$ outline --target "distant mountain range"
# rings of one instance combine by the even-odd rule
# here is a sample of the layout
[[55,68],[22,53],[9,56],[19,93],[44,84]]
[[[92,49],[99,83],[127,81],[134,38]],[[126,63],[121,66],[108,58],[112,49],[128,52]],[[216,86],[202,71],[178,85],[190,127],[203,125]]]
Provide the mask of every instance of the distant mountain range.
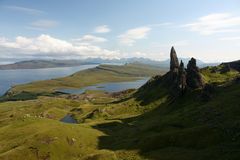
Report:
[[[112,59],[92,58],[87,58],[89,59],[79,60],[31,60],[16,62],[16,63],[0,65],[0,70],[6,70],[25,69],[32,69],[49,68],[68,67],[93,64],[116,64],[135,63],[142,63],[150,65],[157,66],[163,68],[168,68],[169,66],[170,60],[158,61],[153,60],[146,58],[132,58]],[[198,66],[202,67],[209,66],[217,65],[219,63],[205,63],[201,60],[197,60]],[[184,62],[185,66],[191,58],[179,58]]]

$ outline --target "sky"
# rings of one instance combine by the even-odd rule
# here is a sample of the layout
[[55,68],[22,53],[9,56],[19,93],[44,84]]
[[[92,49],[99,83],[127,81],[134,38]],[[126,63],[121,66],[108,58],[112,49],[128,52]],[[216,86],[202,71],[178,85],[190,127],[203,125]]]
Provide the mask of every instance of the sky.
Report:
[[175,46],[178,56],[183,58],[194,57],[206,62],[225,62],[240,59],[240,0],[143,0],[0,0],[0,63],[9,63],[15,61],[30,59],[73,59],[96,58],[114,59],[134,57],[140,57],[149,58],[155,60],[164,60],[168,59],[171,46]]

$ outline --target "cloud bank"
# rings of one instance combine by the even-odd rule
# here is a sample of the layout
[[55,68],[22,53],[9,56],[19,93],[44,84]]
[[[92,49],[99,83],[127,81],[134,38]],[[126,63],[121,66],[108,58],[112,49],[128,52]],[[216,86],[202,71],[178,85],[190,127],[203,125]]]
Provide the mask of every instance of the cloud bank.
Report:
[[[165,55],[161,53],[147,53],[139,51],[125,52],[121,52],[118,50],[110,50],[102,48],[93,44],[97,41],[98,43],[107,40],[103,38],[90,35],[86,35],[76,40],[67,41],[52,37],[52,36],[44,34],[36,37],[30,37],[32,38],[27,37],[19,36],[14,39],[15,40],[10,40],[4,37],[0,37],[0,59],[6,61],[12,60],[11,61],[31,59],[79,59],[92,58],[115,59],[136,57],[140,57],[154,59],[162,59]],[[84,43],[86,40],[92,43]]]
[[[101,48],[101,47],[90,44],[74,44],[70,42],[52,37],[49,35],[42,34],[41,36],[31,38],[19,36],[14,40],[9,40],[4,37],[0,38],[1,53],[0,58],[56,58],[60,58],[58,59],[65,58],[71,59],[78,58],[85,58],[90,57],[94,58],[98,57],[110,59],[122,57],[121,56],[119,51],[113,51]],[[103,41],[104,40],[99,38],[93,37],[88,35],[88,36],[83,37],[82,39]]]

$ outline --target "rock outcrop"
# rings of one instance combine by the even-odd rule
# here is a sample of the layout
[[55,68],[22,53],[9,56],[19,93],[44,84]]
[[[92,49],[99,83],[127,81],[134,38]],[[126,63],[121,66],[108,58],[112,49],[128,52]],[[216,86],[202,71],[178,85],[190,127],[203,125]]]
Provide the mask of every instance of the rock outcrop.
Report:
[[[137,97],[137,100],[141,101],[141,104],[144,105],[151,103],[156,100],[158,100],[164,95],[169,94],[172,96],[169,98],[173,98],[181,96],[185,94],[193,89],[197,86],[197,87],[201,87],[202,85],[204,83],[199,83],[197,84],[202,84],[200,85],[188,86],[187,80],[189,82],[188,78],[193,79],[197,79],[197,82],[199,82],[198,79],[201,82],[202,78],[198,68],[195,61],[193,60],[189,62],[189,73],[195,72],[189,76],[187,70],[184,66],[184,64],[181,60],[180,64],[177,62],[179,62],[175,49],[172,47],[170,54],[170,71],[163,75],[158,75],[153,77],[146,83],[141,87],[138,90],[134,95]],[[209,88],[205,88],[203,95],[204,98],[207,99],[211,96],[211,91]],[[193,75],[198,75],[196,76]]]
[[170,56],[170,71],[167,73],[165,79],[169,82],[166,82],[170,87],[171,85],[175,93],[176,92],[182,94],[186,93],[185,92],[188,88],[190,89],[203,88],[204,84],[200,71],[196,64],[196,59],[193,58],[188,62],[187,69],[185,69],[184,64],[181,60],[180,66],[179,63],[178,58],[175,50],[173,46],[171,49]]
[[196,59],[192,58],[191,59],[188,63],[187,68],[187,86],[193,89],[200,88],[202,88],[204,85],[204,83],[199,69],[196,64]]

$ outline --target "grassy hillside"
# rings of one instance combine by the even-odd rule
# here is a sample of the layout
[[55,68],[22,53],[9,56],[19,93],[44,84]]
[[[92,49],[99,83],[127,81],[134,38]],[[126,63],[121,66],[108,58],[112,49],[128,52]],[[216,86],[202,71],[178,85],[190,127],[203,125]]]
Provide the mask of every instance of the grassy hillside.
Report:
[[[238,160],[240,156],[240,103],[239,99],[240,83],[238,79],[239,73],[235,71],[222,72],[216,71],[212,72],[212,68],[205,68],[200,71],[207,82],[213,84],[213,89],[208,93],[209,99],[205,100],[204,96],[206,91],[201,89],[189,90],[184,95],[176,97],[170,91],[168,85],[162,83],[160,75],[153,78],[143,87],[137,91],[131,90],[109,94],[98,91],[90,91],[81,95],[57,95],[53,97],[41,96],[33,100],[0,102],[0,159],[23,159],[44,160],[48,159],[93,160],[111,160],[123,159],[130,160],[134,159],[139,160],[147,159],[158,160],[190,160],[194,159],[199,160],[213,159],[224,160]],[[143,72],[138,73],[134,66],[132,65],[121,68],[114,66],[103,66],[93,69],[112,76],[120,74],[123,77],[131,77],[142,76]],[[68,114],[77,120],[78,124],[69,124],[58,121]],[[84,75],[78,79],[84,81]],[[76,74],[83,75],[84,71]]]
[[225,67],[224,65],[220,65],[218,66],[208,67],[201,69],[201,72],[205,81],[205,82],[210,83],[216,83],[220,84],[225,82],[230,81],[235,78],[235,77],[239,75],[239,71],[238,71],[234,69],[230,69],[229,71],[225,71],[224,67]]
[[[236,97],[239,95],[240,84],[235,84],[230,86],[217,88],[214,97],[211,101],[207,102],[202,101],[200,96],[201,92],[199,91],[195,91],[176,99],[168,97],[167,101],[164,97],[161,102],[153,104],[156,108],[146,113],[136,117],[123,119],[119,122],[111,122],[97,125],[95,128],[100,130],[107,134],[107,136],[101,136],[99,145],[101,149],[109,149],[117,152],[118,157],[123,158],[130,159],[133,157],[128,152],[137,150],[139,154],[136,154],[148,159],[174,160],[181,159],[197,159],[201,160],[208,159],[238,159],[240,155],[240,139],[239,134],[240,128],[239,124],[240,120],[239,112],[240,114],[240,103]],[[151,106],[148,103],[146,107]]]

